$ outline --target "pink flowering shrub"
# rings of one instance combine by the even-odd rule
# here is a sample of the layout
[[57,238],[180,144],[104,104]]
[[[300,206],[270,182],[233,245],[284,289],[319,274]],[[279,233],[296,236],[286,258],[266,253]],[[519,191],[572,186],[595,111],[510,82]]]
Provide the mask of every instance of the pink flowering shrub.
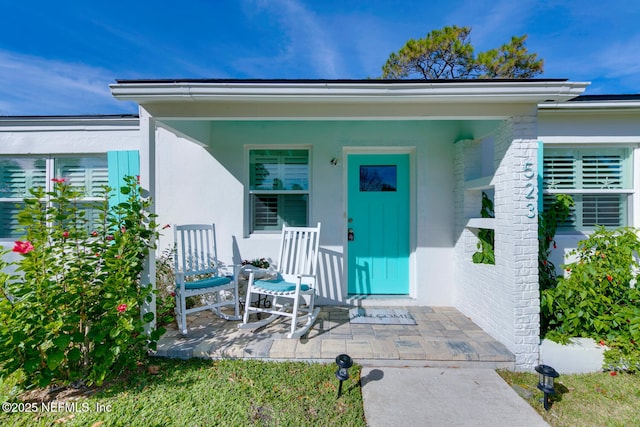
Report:
[[16,243],[13,250],[21,255],[15,276],[0,275],[0,378],[17,370],[24,371],[25,385],[44,386],[51,383],[65,383],[75,381],[100,384],[107,378],[141,361],[146,355],[148,347],[152,349],[164,330],[157,329],[146,335],[145,328],[154,320],[152,312],[140,317],[142,303],[153,298],[152,286],[140,281],[147,251],[155,246],[157,234],[154,216],[148,213],[149,200],[141,196],[141,189],[135,177],[128,177],[120,190],[129,200],[109,208],[109,194],[106,188],[103,199],[90,205],[98,219],[97,223],[87,218],[87,204],[78,202],[79,194],[63,179],[54,179],[54,190],[49,193],[39,190],[33,191],[33,197],[25,200],[25,207],[19,214],[20,225],[24,227],[24,237]]
[[541,326],[546,337],[555,341],[565,342],[574,337],[583,337],[592,338],[608,346],[609,350],[605,352],[605,362],[609,369],[625,370],[633,372],[640,372],[640,274],[640,238],[636,229],[630,228],[622,228],[615,230],[609,230],[599,226],[588,238],[579,242],[577,249],[572,254],[576,260],[570,264],[563,266],[567,273],[566,277],[560,277],[555,287],[541,290]]
[[30,252],[34,249],[33,245],[28,241],[16,241],[14,246],[13,251],[24,255]]

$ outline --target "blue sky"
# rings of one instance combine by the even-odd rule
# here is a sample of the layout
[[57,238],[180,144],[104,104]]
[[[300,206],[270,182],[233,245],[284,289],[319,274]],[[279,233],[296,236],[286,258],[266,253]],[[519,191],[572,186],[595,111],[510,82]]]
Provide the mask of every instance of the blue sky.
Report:
[[2,7],[2,24],[0,28],[0,115],[52,115],[137,113],[136,105],[113,100],[107,87],[117,79],[207,78],[302,78],[321,79],[378,77],[389,54],[401,48],[409,38],[423,38],[429,31],[451,25],[472,27],[471,40],[477,51],[498,47],[515,35],[528,34],[527,48],[545,60],[544,78],[567,78],[571,80],[592,82],[586,94],[640,93],[640,2],[636,0],[424,0],[418,1],[344,0],[185,0],[178,2],[148,1],[96,1],[78,0],[14,1],[4,0]]

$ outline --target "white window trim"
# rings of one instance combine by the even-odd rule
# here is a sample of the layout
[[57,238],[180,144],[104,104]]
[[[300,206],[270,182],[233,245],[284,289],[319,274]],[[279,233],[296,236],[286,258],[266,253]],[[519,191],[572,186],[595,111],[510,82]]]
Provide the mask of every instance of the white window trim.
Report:
[[[245,190],[244,199],[244,238],[258,237],[267,237],[280,238],[281,230],[252,230],[253,214],[251,199],[252,194],[307,194],[307,223],[310,224],[313,217],[312,211],[313,189],[313,152],[311,144],[244,144],[244,186]],[[308,165],[309,181],[307,190],[274,191],[264,190],[250,190],[251,185],[250,154],[251,150],[308,150]]]
[[[584,140],[572,142],[564,141],[560,143],[555,141],[551,142],[549,138],[544,138],[544,149],[543,158],[549,150],[592,150],[625,149],[629,150],[629,158],[626,164],[632,169],[630,173],[630,188],[624,189],[543,189],[543,194],[566,194],[570,195],[575,194],[585,195],[594,194],[624,194],[628,195],[627,209],[626,216],[627,224],[622,226],[629,226],[634,227],[640,225],[640,142],[629,143],[617,141],[613,142],[609,142],[598,139],[593,141],[585,142]],[[561,235],[583,234],[592,232],[594,228],[581,226],[573,228],[559,228],[557,233]]]

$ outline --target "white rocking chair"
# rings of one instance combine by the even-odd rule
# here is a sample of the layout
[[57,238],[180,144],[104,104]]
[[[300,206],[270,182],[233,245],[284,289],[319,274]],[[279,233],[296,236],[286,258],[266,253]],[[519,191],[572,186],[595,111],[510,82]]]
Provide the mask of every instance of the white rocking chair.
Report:
[[[316,272],[318,259],[319,236],[321,223],[317,223],[317,227],[283,227],[281,244],[278,262],[278,278],[271,280],[254,280],[254,274],[250,271],[243,322],[238,327],[242,329],[256,329],[269,323],[282,316],[291,318],[291,329],[286,338],[297,338],[307,333],[319,314],[320,308],[315,308],[316,282]],[[264,297],[269,297],[273,299],[271,307],[253,307],[250,303],[254,294]],[[268,313],[269,317],[250,323],[249,319],[250,313]]]
[[[180,332],[187,336],[187,328],[186,315],[209,309],[218,316],[228,320],[240,320],[238,292],[236,277],[232,278],[220,275],[218,267],[215,231],[215,225],[211,224],[174,225],[175,253],[176,316]],[[186,298],[194,296],[211,297],[203,299],[203,305],[187,309],[186,304]],[[234,307],[234,315],[227,315],[219,309],[225,306]]]

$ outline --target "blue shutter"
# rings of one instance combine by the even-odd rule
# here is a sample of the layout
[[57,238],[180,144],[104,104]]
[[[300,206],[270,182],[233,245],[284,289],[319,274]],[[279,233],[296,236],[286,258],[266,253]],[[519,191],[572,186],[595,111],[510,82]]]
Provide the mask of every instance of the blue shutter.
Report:
[[109,202],[110,206],[114,206],[126,200],[126,196],[120,193],[120,189],[124,184],[124,176],[139,176],[140,170],[139,152],[136,149],[131,151],[111,151],[107,153],[108,161],[108,185],[114,190]]

